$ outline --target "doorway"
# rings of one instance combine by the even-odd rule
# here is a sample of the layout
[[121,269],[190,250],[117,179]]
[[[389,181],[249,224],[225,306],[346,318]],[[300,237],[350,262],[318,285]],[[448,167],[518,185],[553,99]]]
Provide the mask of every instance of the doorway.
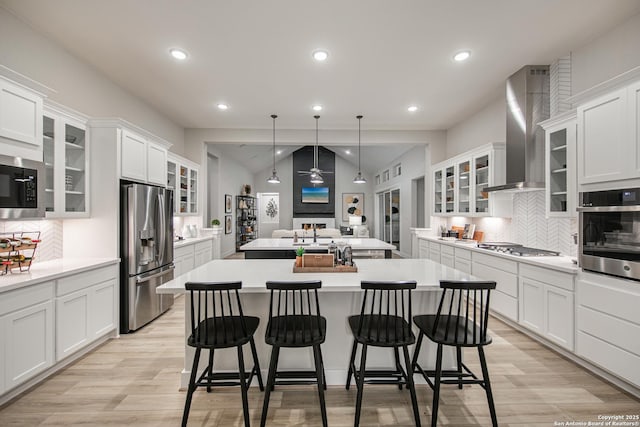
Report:
[[380,239],[390,244],[394,245],[396,250],[400,250],[400,189],[390,189],[390,190],[378,193],[379,218],[381,219],[379,222],[379,233]]

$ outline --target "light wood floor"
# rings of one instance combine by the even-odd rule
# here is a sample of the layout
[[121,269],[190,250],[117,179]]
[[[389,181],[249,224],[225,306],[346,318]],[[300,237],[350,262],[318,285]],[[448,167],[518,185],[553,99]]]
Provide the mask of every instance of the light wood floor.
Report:
[[[183,359],[183,302],[178,300],[172,309],[156,321],[134,334],[110,341],[12,402],[0,409],[0,426],[71,425],[102,426],[179,426],[186,393],[178,391],[178,379]],[[553,426],[555,421],[595,421],[599,414],[640,414],[640,402],[616,389],[492,317],[490,324],[494,341],[486,350],[499,421],[501,426]],[[320,426],[320,417],[315,386],[286,387],[280,386],[272,393],[268,426]],[[408,393],[393,386],[365,386],[361,426],[413,426]],[[230,426],[243,425],[240,389],[227,387],[208,394],[204,390],[195,393],[189,421],[192,426]],[[484,392],[479,386],[467,386],[462,390],[446,385],[441,394],[440,424],[451,426],[491,425]],[[331,426],[353,426],[355,387],[348,391],[340,386],[331,386],[327,392],[328,419]],[[423,426],[429,423],[432,392],[425,384],[417,387]],[[259,425],[263,394],[255,387],[250,392],[251,423],[255,426]],[[466,359],[472,369],[479,367],[474,353],[468,353]]]

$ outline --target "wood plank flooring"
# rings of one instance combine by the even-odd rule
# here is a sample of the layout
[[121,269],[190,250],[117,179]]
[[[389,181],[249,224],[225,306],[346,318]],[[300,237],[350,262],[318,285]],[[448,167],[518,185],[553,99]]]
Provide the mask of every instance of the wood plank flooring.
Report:
[[[137,333],[109,341],[94,351],[0,409],[0,426],[74,425],[91,426],[178,426],[180,422],[185,396],[178,388],[183,355],[183,302],[179,299],[170,311]],[[494,341],[486,350],[500,426],[553,426],[555,422],[580,421],[596,421],[598,415],[624,414],[633,415],[640,414],[640,402],[606,383],[492,317],[490,324]],[[316,426],[321,424],[315,386],[280,387],[272,393],[268,426]],[[399,390],[393,386],[365,386],[361,426],[412,426],[413,422],[408,392]],[[445,386],[441,393],[439,424],[449,426],[490,426],[490,419],[484,391],[478,386],[466,386],[462,391],[453,386]],[[204,390],[195,393],[189,421],[189,426],[242,426],[243,422],[239,388],[222,388],[208,394]],[[348,391],[340,386],[331,386],[326,394],[329,426],[353,426],[355,387]],[[423,425],[429,425],[432,391],[425,385],[419,385],[418,398]],[[249,393],[252,425],[259,425],[263,395],[255,386]],[[480,372],[475,350],[466,354],[467,365]]]

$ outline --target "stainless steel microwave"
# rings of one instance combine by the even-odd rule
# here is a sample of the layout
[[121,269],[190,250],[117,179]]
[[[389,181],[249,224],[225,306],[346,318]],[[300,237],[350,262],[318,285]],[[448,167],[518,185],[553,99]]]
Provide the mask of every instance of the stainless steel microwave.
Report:
[[0,219],[41,218],[45,216],[45,210],[43,197],[45,189],[44,163],[8,156],[0,155]]
[[579,251],[580,265],[583,269],[636,280],[640,280],[640,187],[627,189],[580,193],[579,219],[580,235]]

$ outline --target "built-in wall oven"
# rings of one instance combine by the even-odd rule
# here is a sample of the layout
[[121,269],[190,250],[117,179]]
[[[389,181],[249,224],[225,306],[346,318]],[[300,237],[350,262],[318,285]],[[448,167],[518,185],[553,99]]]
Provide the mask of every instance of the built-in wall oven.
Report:
[[44,188],[44,163],[4,155],[0,155],[0,219],[41,218],[45,216],[45,210],[43,200]]
[[580,193],[579,218],[579,253],[580,265],[583,269],[627,278],[636,280],[640,280],[640,188]]

